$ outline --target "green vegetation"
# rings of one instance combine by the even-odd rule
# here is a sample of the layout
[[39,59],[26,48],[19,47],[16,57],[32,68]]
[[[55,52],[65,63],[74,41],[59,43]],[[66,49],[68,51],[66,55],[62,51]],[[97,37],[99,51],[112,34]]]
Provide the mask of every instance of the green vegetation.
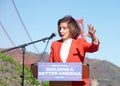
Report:
[[[114,65],[113,64],[106,61],[102,61],[97,59],[89,59],[88,62],[90,66],[90,77],[91,79],[94,78],[98,79],[98,82],[100,86],[120,86],[119,84],[120,82],[120,68]],[[9,54],[8,55],[1,53],[0,54],[0,86],[21,86],[21,84],[22,78],[21,80],[20,76],[22,73],[22,65],[18,62],[15,61],[12,57],[8,56]],[[45,81],[39,82],[34,78],[33,77],[31,70],[25,67],[25,83],[24,81],[25,86],[49,86],[49,81]],[[36,58],[38,55],[39,54],[30,53],[26,53],[29,57],[26,58],[32,58],[36,60]],[[42,59],[42,61],[47,62],[49,57],[48,58],[48,54],[46,55],[44,55],[44,59]],[[16,54],[17,56],[18,54],[18,53]],[[17,58],[17,57],[18,56],[14,57]],[[15,54],[15,52],[13,53]],[[10,55],[12,55],[11,53]]]
[[[22,73],[22,65],[17,62],[12,58],[11,57],[6,55],[7,54],[0,53],[0,86],[6,86],[10,85],[11,86],[11,85],[16,86],[20,86],[22,81],[22,78],[21,80],[20,76]],[[24,82],[25,86],[38,86],[39,85],[40,86],[40,82],[36,79],[32,77],[32,73],[31,70],[26,67],[25,66],[24,72],[25,78]],[[41,83],[41,86],[48,86],[49,84],[49,83],[45,81]]]

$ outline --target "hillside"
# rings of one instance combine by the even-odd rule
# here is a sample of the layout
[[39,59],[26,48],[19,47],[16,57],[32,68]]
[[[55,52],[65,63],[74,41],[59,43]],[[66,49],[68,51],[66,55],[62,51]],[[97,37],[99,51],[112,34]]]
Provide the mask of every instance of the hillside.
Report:
[[[0,86],[21,86],[22,80],[22,78],[20,77],[22,74],[22,66],[12,58],[11,57],[4,54],[1,54],[0,52]],[[25,67],[24,73],[25,75],[24,85],[27,86],[38,86],[38,84],[40,84],[37,80],[33,78],[31,73],[29,69]]]
[[[97,80],[99,84],[99,86],[120,86],[119,81],[120,83],[120,68],[113,64],[107,61],[100,60],[96,59],[92,59],[86,58],[87,62],[86,60],[85,62],[90,65],[90,79],[92,80],[97,79]],[[25,65],[29,68],[32,66],[30,65],[38,61],[47,62],[48,60],[49,54],[45,53],[46,54],[42,56],[42,54],[37,54],[29,52],[26,52],[25,59]],[[17,51],[19,50],[15,50],[11,51],[6,53],[6,54],[12,57],[17,61],[22,64],[22,56],[20,52]]]
[[107,61],[103,61],[95,59],[91,59],[90,61],[89,59],[90,69],[90,77],[92,78],[96,78],[98,81],[100,85],[101,86],[120,86],[120,68],[113,64]]
[[[44,61],[48,61],[48,58],[49,54],[45,53],[45,55],[33,53],[31,52],[25,52],[25,59],[24,57],[25,63],[24,63],[29,69],[31,65],[31,64],[36,62],[41,61],[41,62]],[[4,53],[10,56],[15,60],[21,64],[23,63],[23,56],[21,50],[22,49],[15,49],[8,52],[6,52]],[[0,50],[4,50],[2,49],[0,49]]]

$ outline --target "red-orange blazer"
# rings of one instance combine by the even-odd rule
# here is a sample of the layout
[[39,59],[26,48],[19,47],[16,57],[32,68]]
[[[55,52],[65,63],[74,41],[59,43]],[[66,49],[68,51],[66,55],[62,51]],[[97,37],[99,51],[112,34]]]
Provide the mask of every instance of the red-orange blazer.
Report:
[[[77,39],[73,39],[72,42],[69,52],[69,54],[67,58],[66,62],[82,62],[83,64],[86,51],[87,52],[91,52],[89,53],[96,52],[99,48],[99,44],[101,43],[98,43],[98,45],[93,44],[95,43],[91,43],[87,42],[84,38],[79,38]],[[54,41],[51,46],[50,56],[49,61],[52,62],[62,62],[62,60],[60,56],[60,52],[62,44],[63,41],[61,40],[56,40],[58,41]]]
[[[99,42],[98,45],[96,45],[93,43],[89,43],[83,38],[79,38],[77,39],[73,39],[72,42],[69,53],[68,57],[66,62],[82,62],[83,64],[84,61],[85,53],[88,52],[92,53],[93,52],[97,51],[99,48]],[[54,41],[51,46],[51,49],[49,61],[52,62],[63,62],[60,56],[60,52],[62,44],[63,41],[61,40],[57,40],[59,41]],[[86,84],[84,86],[89,86],[89,78],[87,79],[82,79],[82,81],[72,81],[72,86],[83,86],[83,84]]]

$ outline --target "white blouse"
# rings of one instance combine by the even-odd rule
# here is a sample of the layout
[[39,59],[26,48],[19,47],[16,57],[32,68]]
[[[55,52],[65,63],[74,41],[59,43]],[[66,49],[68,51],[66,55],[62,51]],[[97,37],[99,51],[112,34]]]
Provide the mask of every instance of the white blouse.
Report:
[[72,39],[68,39],[68,40],[63,41],[60,53],[60,56],[63,62],[66,62],[69,52],[72,41]]

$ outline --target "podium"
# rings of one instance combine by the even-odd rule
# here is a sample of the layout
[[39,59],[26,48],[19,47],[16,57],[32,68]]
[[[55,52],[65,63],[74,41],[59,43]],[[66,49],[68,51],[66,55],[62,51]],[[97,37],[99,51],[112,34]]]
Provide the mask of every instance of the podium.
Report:
[[[62,81],[64,80],[58,81],[50,81],[49,79],[49,85],[52,86],[72,86],[72,82],[74,81]],[[89,64],[82,64],[82,81],[85,81],[89,79]],[[33,75],[34,78],[38,79],[38,64],[33,64],[35,65],[31,65],[31,68]],[[82,86],[88,86],[88,83],[85,83],[85,85],[79,85]],[[47,63],[46,62],[46,64],[47,64]],[[46,81],[47,81],[47,80],[46,79]]]

